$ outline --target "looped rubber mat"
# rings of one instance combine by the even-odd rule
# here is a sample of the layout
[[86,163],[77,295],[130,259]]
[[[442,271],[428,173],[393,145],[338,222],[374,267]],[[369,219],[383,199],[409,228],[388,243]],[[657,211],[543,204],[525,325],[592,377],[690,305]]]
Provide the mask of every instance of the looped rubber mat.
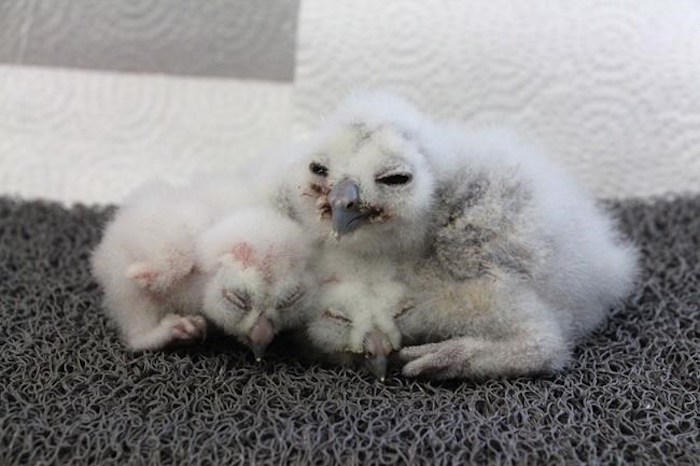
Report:
[[364,373],[305,362],[288,342],[277,340],[264,363],[256,364],[248,351],[224,336],[215,334],[204,345],[175,351],[133,355],[125,352],[100,309],[101,292],[89,274],[88,258],[114,208],[63,207],[53,203],[0,199],[0,464],[97,464],[101,465],[162,464],[212,465],[235,464],[617,464],[629,462],[644,464],[697,464],[700,458],[700,197],[610,203],[623,228],[642,249],[644,273],[636,290],[626,303],[612,310],[610,322],[577,350],[571,368],[555,376],[531,379],[436,382],[404,379],[395,367],[384,385]]

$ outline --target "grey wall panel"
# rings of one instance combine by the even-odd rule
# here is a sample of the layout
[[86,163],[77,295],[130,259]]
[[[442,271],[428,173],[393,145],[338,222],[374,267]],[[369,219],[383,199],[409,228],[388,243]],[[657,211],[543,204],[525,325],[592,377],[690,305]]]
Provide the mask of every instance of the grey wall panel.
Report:
[[164,73],[288,81],[293,80],[296,24],[299,0],[189,0],[74,0],[68,1],[46,0],[0,0],[0,62],[136,72]]

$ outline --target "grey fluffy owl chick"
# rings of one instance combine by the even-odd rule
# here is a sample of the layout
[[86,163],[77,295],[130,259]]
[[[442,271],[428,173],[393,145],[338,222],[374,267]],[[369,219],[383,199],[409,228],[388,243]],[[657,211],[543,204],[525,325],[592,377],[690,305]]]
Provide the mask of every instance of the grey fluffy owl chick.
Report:
[[199,238],[197,248],[201,271],[206,278],[202,308],[204,315],[219,326],[227,333],[235,336],[243,343],[250,346],[258,361],[277,332],[300,326],[305,322],[306,308],[313,299],[316,288],[315,276],[310,269],[311,245],[303,231],[297,224],[270,208],[256,208],[237,212],[219,221]]
[[435,124],[403,100],[387,94],[372,93],[351,97],[299,151],[290,172],[298,176],[281,187],[280,196],[288,200],[288,209],[319,241],[360,257],[390,257],[403,271],[419,310],[403,329],[418,345],[401,350],[405,375],[447,378],[529,374],[560,369],[567,363],[572,346],[605,319],[607,309],[629,293],[636,271],[636,251],[619,237],[607,216],[563,173],[531,147],[509,134],[498,130],[469,130],[449,124]]
[[385,379],[389,357],[401,348],[401,332],[396,322],[412,304],[406,298],[407,288],[396,279],[397,269],[392,261],[364,259],[336,250],[325,250],[316,260],[315,271],[321,283],[306,330],[309,343],[323,354],[328,361],[348,365],[355,365],[363,361],[368,370],[381,380]]

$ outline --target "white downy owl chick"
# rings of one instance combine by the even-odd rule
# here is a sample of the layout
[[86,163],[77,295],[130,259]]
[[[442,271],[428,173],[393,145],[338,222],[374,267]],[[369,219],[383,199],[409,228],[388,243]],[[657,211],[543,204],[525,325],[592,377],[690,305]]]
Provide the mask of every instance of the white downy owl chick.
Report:
[[311,245],[306,234],[297,224],[270,208],[255,208],[239,211],[220,220],[199,238],[197,249],[202,271],[206,278],[202,310],[205,316],[252,349],[256,359],[260,360],[267,346],[278,332],[303,325],[306,315],[306,309],[313,297],[316,288],[314,276],[309,267]]
[[174,344],[194,342],[205,336],[206,323],[200,313],[203,277],[197,269],[196,242],[198,237],[226,212],[261,201],[264,197],[251,184],[235,173],[211,175],[201,175],[188,185],[178,187],[162,182],[148,183],[132,192],[125,200],[107,227],[103,237],[92,256],[93,273],[104,290],[104,306],[112,320],[116,323],[127,347],[135,351],[157,349]]
[[[439,378],[511,375],[557,370],[567,362],[572,344],[604,320],[608,308],[629,293],[636,272],[636,254],[633,248],[618,237],[609,219],[562,173],[529,146],[502,131],[469,131],[450,125],[433,123],[405,101],[387,94],[371,93],[350,98],[298,154],[293,176],[280,195],[288,199],[290,214],[326,244],[360,257],[382,256],[395,259],[397,267],[417,267],[426,260],[434,260],[436,274],[422,277],[416,285],[418,303],[430,316],[430,328],[405,330],[412,334],[428,334],[434,343],[403,349],[404,375],[428,375]],[[480,306],[476,316],[471,301],[475,283],[479,300],[486,295],[494,306]]]
[[176,343],[189,343],[205,336],[206,322],[197,313],[201,299],[201,282],[195,268],[196,260],[195,247],[197,235],[213,221],[210,211],[192,196],[188,189],[175,187],[162,183],[147,185],[133,192],[126,200],[108,225],[101,241],[92,256],[93,273],[104,290],[104,306],[112,320],[117,324],[125,344],[133,351],[157,349]]
[[[306,144],[297,148],[293,161],[280,185],[280,197],[286,202],[289,215],[296,219],[318,240],[333,245],[341,238],[342,250],[361,255],[397,255],[414,254],[424,246],[432,209],[437,177],[436,169],[413,142],[405,130],[380,122],[358,118],[340,122],[335,118]],[[396,114],[409,120],[413,116],[406,114]],[[429,141],[440,147],[441,141]],[[386,150],[378,154],[378,146]]]
[[322,282],[314,306],[315,311],[307,326],[307,336],[310,343],[319,350],[332,362],[351,365],[363,359],[369,371],[383,382],[385,378],[389,356],[401,348],[401,333],[395,321],[411,306],[407,300],[405,287],[395,279],[396,269],[390,261],[359,260],[351,254],[327,251],[317,259],[316,272]]

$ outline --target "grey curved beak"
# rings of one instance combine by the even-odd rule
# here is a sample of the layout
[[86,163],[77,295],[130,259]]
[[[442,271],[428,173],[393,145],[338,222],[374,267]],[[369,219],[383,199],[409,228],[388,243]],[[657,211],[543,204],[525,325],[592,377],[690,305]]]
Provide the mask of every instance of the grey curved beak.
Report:
[[264,355],[267,347],[269,345],[262,344],[258,344],[260,345],[251,345],[251,348],[255,358],[256,362],[261,362]]
[[260,315],[248,335],[249,345],[254,354],[256,361],[261,361],[268,346],[273,339],[275,334],[274,328],[270,320],[263,315]]
[[332,226],[337,238],[352,232],[362,225],[367,216],[360,208],[361,203],[359,186],[352,180],[346,178],[337,183],[331,190],[328,195],[328,201],[330,205],[332,213]]
[[388,357],[392,350],[391,347],[383,333],[377,330],[374,330],[365,336],[365,365],[370,372],[382,382],[385,382],[388,363]]
[[383,355],[375,355],[377,356],[367,358],[365,363],[368,370],[383,383],[386,379],[386,376],[388,361],[387,357]]

